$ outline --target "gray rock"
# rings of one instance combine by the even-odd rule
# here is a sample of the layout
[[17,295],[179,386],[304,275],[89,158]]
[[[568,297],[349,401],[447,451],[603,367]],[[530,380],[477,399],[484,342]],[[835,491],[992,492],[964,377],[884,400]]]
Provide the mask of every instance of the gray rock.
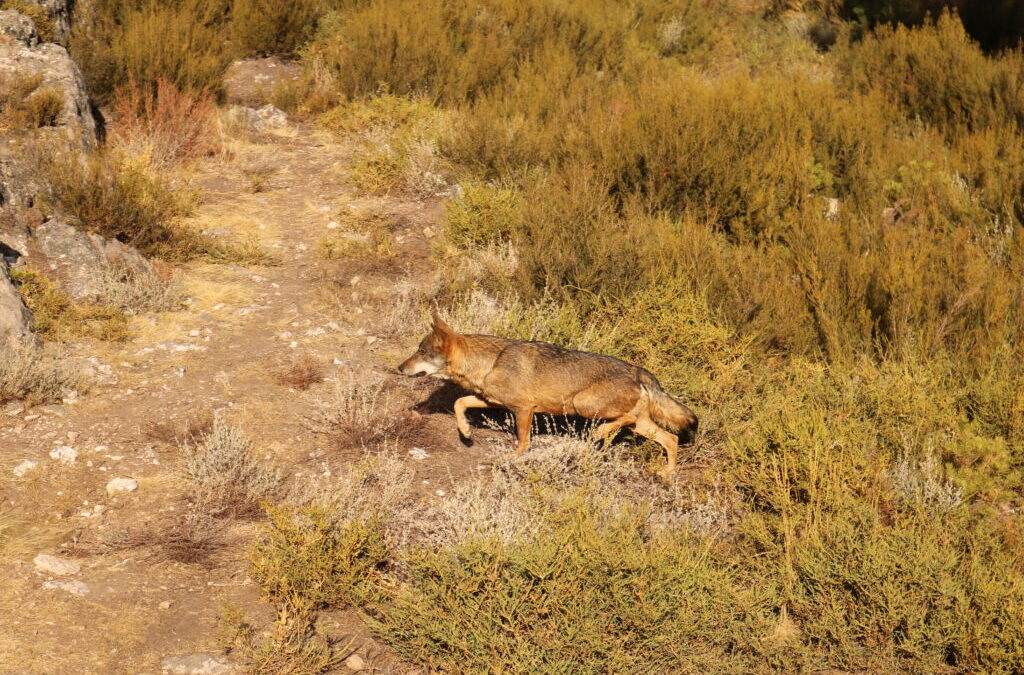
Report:
[[40,42],[34,24],[31,19],[13,10],[2,10],[0,14],[0,42],[14,42],[23,44],[29,47],[34,47]]
[[83,596],[90,592],[89,586],[85,583],[76,579],[75,581],[47,581],[43,583],[43,589],[51,589],[62,590],[74,595]]
[[238,667],[212,655],[198,653],[186,655],[166,657],[161,662],[161,671],[168,675],[223,675],[237,672]]
[[20,294],[14,285],[10,277],[8,263],[0,257],[0,347],[13,347],[32,338],[32,327],[33,319],[32,314],[25,305]]
[[80,573],[81,566],[74,562],[65,560],[46,554],[39,554],[33,559],[33,563],[38,571],[55,576],[62,576]]
[[262,132],[272,129],[286,126],[289,121],[285,112],[268,103],[259,109],[233,105],[228,107],[227,116],[229,120],[248,127],[257,132]]
[[32,267],[55,277],[65,291],[76,299],[94,299],[98,292],[100,278],[106,268],[113,265],[127,267],[143,275],[156,274],[150,262],[135,249],[116,240],[107,238],[95,233],[88,233],[57,218],[52,218],[46,222],[33,228],[27,243],[25,261]]
[[37,140],[66,144],[73,148],[88,150],[97,146],[102,128],[102,121],[88,97],[83,77],[64,47],[56,44],[40,42],[31,20],[15,11],[0,11],[0,86],[7,86],[16,79],[40,78],[35,92],[47,90],[57,92],[63,104],[52,126],[31,130],[0,132],[0,205],[31,206],[40,188],[31,179],[31,172],[24,156],[27,148]]
[[119,477],[108,482],[106,486],[106,491],[109,496],[113,496],[119,493],[126,492],[131,492],[137,490],[139,486],[137,481],[133,478]]
[[41,7],[47,11],[53,23],[54,32],[53,41],[61,43],[65,41],[70,30],[71,19],[73,0],[22,0],[28,5],[33,5]]

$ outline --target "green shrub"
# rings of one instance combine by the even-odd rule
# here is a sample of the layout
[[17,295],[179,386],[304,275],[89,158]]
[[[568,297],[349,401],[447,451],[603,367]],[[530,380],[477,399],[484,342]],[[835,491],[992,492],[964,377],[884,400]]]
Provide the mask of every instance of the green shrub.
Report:
[[326,11],[328,3],[323,0],[234,0],[231,4],[231,17],[227,29],[234,46],[241,56],[283,54],[294,54],[313,34],[318,19]]
[[177,3],[153,0],[136,3],[122,0],[84,0],[76,4],[69,44],[70,52],[82,71],[92,96],[101,104],[109,103],[117,86],[132,82],[155,89],[158,79],[165,79],[181,90],[202,90],[219,93],[222,87],[222,76],[232,57],[223,35],[223,29],[228,3],[193,0]]
[[33,312],[35,332],[42,338],[65,343],[75,338],[86,337],[109,341],[125,341],[130,335],[127,315],[120,307],[91,303],[77,303],[50,281],[36,271],[23,268],[11,269],[11,275],[26,305]]
[[648,539],[639,515],[606,522],[589,510],[587,500],[571,501],[551,516],[552,532],[534,542],[507,545],[491,540],[474,540],[447,551],[418,553],[411,561],[412,579],[382,618],[377,629],[406,657],[444,672],[683,672],[690,671],[743,672],[743,662],[770,624],[772,587],[764,585],[745,587],[735,567],[716,563],[703,542],[683,535]]
[[388,560],[388,551],[379,527],[374,521],[335,522],[323,511],[314,507],[296,508],[285,506],[270,506],[267,510],[270,522],[263,536],[251,549],[252,574],[268,599],[280,605],[299,610],[313,610],[328,607],[360,606],[379,597],[376,576]]
[[465,184],[460,187],[460,195],[447,203],[445,215],[445,227],[450,241],[457,245],[482,244],[507,238],[517,223],[521,207],[521,197],[518,191],[480,184]]
[[1024,55],[1019,51],[1012,51],[995,58],[986,56],[978,45],[969,38],[958,17],[944,12],[936,21],[928,21],[919,28],[883,25],[857,42],[849,45],[837,53],[837,66],[847,86],[860,90],[879,87],[909,115],[936,125],[951,137],[963,127],[973,130],[1010,123],[1020,127],[1024,124],[1024,100],[1020,92],[1024,82]]

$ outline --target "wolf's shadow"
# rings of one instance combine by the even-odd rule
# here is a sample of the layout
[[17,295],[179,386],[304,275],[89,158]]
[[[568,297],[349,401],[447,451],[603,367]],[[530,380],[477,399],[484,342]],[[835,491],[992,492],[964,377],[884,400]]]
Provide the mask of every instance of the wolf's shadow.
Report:
[[[557,415],[537,414],[534,419],[532,434],[537,435],[569,435],[580,438],[589,438],[591,431],[603,420],[593,420],[574,415]],[[423,414],[439,414],[454,415],[454,404],[457,399],[472,393],[451,381],[445,381],[423,400],[412,407],[414,411]],[[514,431],[515,423],[511,412],[504,408],[478,409],[467,409],[467,419],[472,427]],[[643,438],[635,435],[628,429],[623,429],[616,438],[617,442],[636,444],[643,442]]]

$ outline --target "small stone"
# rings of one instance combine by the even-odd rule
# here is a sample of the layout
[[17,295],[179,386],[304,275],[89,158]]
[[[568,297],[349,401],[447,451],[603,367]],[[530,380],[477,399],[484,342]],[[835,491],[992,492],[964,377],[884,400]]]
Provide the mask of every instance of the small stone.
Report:
[[158,609],[161,610],[165,610],[169,609],[171,605],[171,601],[164,601],[160,603],[159,602]]
[[380,340],[379,339],[379,338],[371,335],[366,337],[366,341],[367,345],[372,345]]
[[34,565],[38,571],[55,576],[61,576],[79,573],[81,569],[80,565],[74,562],[65,560],[46,554],[39,554],[33,560]]
[[335,221],[331,221],[326,225],[327,229],[335,229],[339,227],[339,223]]
[[25,460],[18,465],[14,468],[13,472],[16,477],[23,477],[27,472],[31,470],[37,466],[37,462],[29,460]]
[[361,671],[366,668],[365,660],[357,654],[352,654],[346,659],[345,663],[346,667],[355,672]]
[[198,329],[193,329],[189,331],[189,336],[192,337],[199,337],[200,335],[200,330]]
[[114,479],[107,483],[106,488],[107,493],[112,496],[121,492],[131,492],[138,489],[138,482],[132,478],[120,477]]
[[236,672],[237,667],[210,654],[196,654],[167,657],[161,661],[161,671],[167,675],[223,675]]
[[420,460],[428,459],[429,455],[423,448],[418,447],[413,447],[408,453],[413,459]]
[[45,589],[53,589],[65,591],[73,595],[84,596],[90,592],[89,586],[85,583],[76,579],[75,581],[45,581],[42,586]]
[[62,445],[50,451],[49,456],[65,465],[73,465],[77,458],[77,450],[70,446]]

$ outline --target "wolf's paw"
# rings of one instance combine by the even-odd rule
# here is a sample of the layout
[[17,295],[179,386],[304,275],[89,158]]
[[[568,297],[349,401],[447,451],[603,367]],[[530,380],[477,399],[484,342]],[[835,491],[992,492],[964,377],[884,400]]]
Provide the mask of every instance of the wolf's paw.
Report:
[[458,435],[460,442],[466,447],[473,447],[474,443],[473,439],[467,434],[463,434],[460,430]]
[[670,470],[666,468],[656,473],[657,478],[662,482],[668,484],[672,483],[675,474],[675,470]]

